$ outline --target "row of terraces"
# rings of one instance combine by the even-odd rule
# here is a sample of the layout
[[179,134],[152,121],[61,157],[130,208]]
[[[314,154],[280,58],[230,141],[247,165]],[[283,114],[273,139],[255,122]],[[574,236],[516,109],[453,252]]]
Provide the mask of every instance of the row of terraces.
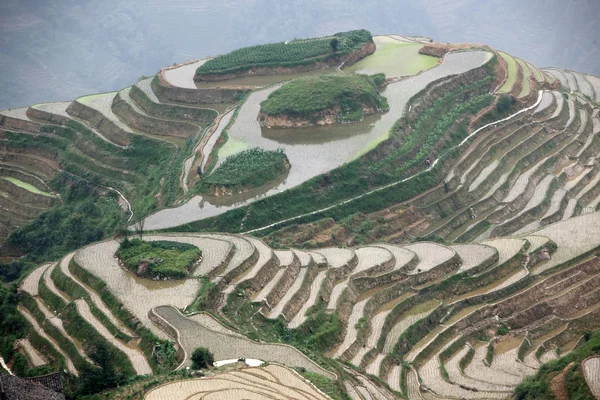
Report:
[[574,216],[595,212],[600,202],[600,179],[598,161],[600,154],[600,121],[596,104],[586,98],[557,91],[541,91],[536,103],[528,110],[502,123],[494,124],[478,133],[468,147],[451,167],[445,177],[446,187],[437,187],[436,193],[412,202],[431,223],[420,235],[435,235],[447,241],[463,242],[513,234],[522,234],[559,220],[566,220]]
[[[400,245],[382,243],[352,248],[339,248],[274,250],[252,236],[210,233],[184,234],[147,234],[144,241],[166,240],[192,244],[203,250],[203,257],[188,279],[173,281],[154,281],[141,278],[122,267],[114,256],[119,244],[115,239],[93,244],[70,254],[58,262],[39,266],[22,283],[23,302],[19,309],[37,333],[22,347],[33,363],[40,362],[34,354],[41,353],[52,362],[62,362],[73,375],[89,362],[91,341],[103,341],[131,374],[143,375],[157,372],[151,342],[162,338],[176,341],[178,368],[191,365],[191,351],[200,346],[209,348],[218,360],[257,359],[299,368],[333,379],[341,378],[348,392],[371,393],[368,398],[394,398],[393,392],[406,394],[411,398],[508,398],[516,385],[526,376],[534,374],[541,364],[571,351],[579,343],[585,331],[598,329],[600,310],[600,259],[596,256],[600,243],[600,213],[590,213],[554,223],[524,236],[517,235],[474,243],[445,245],[426,241]],[[286,339],[275,332],[302,332],[304,340],[314,340],[312,347]],[[326,340],[314,337],[323,321],[337,321]],[[357,370],[349,370],[334,360],[351,363]]]
[[540,70],[534,65],[519,58],[514,57],[504,52],[498,51],[496,53],[499,57],[501,66],[505,74],[505,78],[497,89],[496,93],[503,94],[511,94],[520,99],[529,96],[532,92],[532,87],[536,85],[540,85],[545,83],[550,84],[554,83],[555,79],[553,76]]

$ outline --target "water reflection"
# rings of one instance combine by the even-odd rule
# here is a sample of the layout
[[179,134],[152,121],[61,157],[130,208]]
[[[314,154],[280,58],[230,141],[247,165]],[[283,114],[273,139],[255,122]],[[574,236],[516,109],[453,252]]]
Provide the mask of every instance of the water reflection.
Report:
[[[389,85],[381,94],[387,98],[390,109],[388,113],[371,116],[357,124],[332,125],[320,127],[291,129],[289,134],[277,129],[269,131],[262,129],[257,120],[261,102],[280,85],[276,85],[253,92],[239,110],[236,120],[227,132],[232,143],[242,143],[247,147],[259,147],[269,150],[283,148],[292,166],[287,178],[280,184],[270,189],[263,195],[246,200],[241,200],[233,205],[211,204],[215,199],[205,198],[202,209],[198,206],[202,199],[199,195],[179,207],[162,210],[147,217],[145,225],[146,229],[163,229],[218,215],[235,207],[247,204],[259,198],[272,195],[294,187],[313,177],[334,169],[352,160],[385,139],[393,125],[402,115],[408,100],[430,83],[441,78],[466,72],[483,64],[491,58],[491,53],[483,51],[449,53],[442,64],[420,74]],[[236,150],[229,152],[226,144],[221,151],[225,154],[234,154]]]

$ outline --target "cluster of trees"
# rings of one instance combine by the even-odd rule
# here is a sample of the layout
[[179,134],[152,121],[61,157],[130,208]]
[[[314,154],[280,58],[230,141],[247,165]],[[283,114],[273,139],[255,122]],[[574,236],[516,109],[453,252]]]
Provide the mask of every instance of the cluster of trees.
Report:
[[333,53],[346,54],[361,47],[365,43],[372,40],[371,32],[365,30],[357,30],[335,34],[331,37],[308,39],[300,39],[291,41],[252,46],[239,49],[224,55],[216,57],[208,61],[197,69],[196,74],[201,75],[229,73],[256,67],[295,66],[324,59]]

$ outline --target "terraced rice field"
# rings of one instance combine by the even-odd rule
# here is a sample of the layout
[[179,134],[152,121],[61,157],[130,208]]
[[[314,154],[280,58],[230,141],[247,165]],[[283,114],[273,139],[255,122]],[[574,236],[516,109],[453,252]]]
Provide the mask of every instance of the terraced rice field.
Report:
[[197,68],[204,64],[209,59],[203,59],[198,61],[182,65],[174,68],[166,69],[164,72],[164,76],[168,83],[174,86],[179,87],[191,89],[196,89],[195,83],[193,79]]
[[367,74],[383,73],[389,77],[413,75],[432,68],[438,64],[439,59],[435,57],[423,55],[417,53],[423,44],[398,40],[397,38],[388,36],[374,36],[374,41],[377,47],[376,52],[353,65],[343,70],[346,71]]
[[589,388],[592,393],[596,398],[600,398],[600,357],[595,356],[587,359],[582,362],[582,369],[584,373],[585,378]]
[[112,110],[112,104],[117,92],[110,92],[112,93],[107,93],[91,95],[78,98],[76,101],[93,109],[99,112],[124,131],[130,133],[134,132],[114,114]]
[[516,81],[517,75],[517,66],[516,62],[514,58],[508,54],[503,52],[498,52],[498,53],[507,65],[507,74],[506,79],[502,86],[497,90],[497,93],[510,93]]
[[522,87],[521,91],[518,95],[518,99],[524,97],[530,94],[531,90],[530,79],[532,73],[528,65],[524,61],[520,59],[516,59],[516,60],[520,67],[523,74],[522,83]]
[[82,318],[87,322],[103,336],[107,341],[113,345],[119,350],[126,354],[138,375],[145,375],[152,374],[152,370],[147,360],[142,352],[138,349],[132,349],[119,340],[115,339],[113,335],[108,330],[92,313],[86,301],[80,299],[75,301],[77,309]]
[[[486,63],[491,57],[491,53],[482,50],[448,54],[441,64],[420,74],[389,85],[381,94],[387,98],[390,108],[389,112],[380,116],[370,116],[360,123],[349,125],[333,125],[325,127],[302,128],[307,134],[301,136],[305,139],[290,139],[290,131],[286,131],[285,137],[273,136],[271,131],[268,137],[262,135],[261,128],[257,120],[260,104],[276,86],[251,93],[239,110],[235,122],[228,130],[229,140],[235,144],[243,143],[247,147],[259,147],[269,150],[283,148],[290,162],[294,166],[284,182],[275,188],[270,189],[263,195],[268,196],[296,186],[308,179],[326,172],[359,156],[364,149],[370,148],[385,139],[394,123],[403,112],[407,101],[430,83],[441,78],[466,72]],[[221,214],[232,208],[227,206],[217,207],[211,204],[209,199],[204,199],[201,209],[197,204],[203,200],[198,195],[181,206],[162,210],[147,217],[145,224],[146,229],[162,229]],[[241,201],[237,206],[252,203],[253,199]],[[228,154],[227,143],[220,151]]]
[[186,359],[186,364],[192,364],[189,355],[199,346],[210,348],[216,359],[228,359],[249,358],[275,362],[295,367],[302,367],[312,372],[318,373],[330,378],[335,376],[330,372],[325,370],[293,347],[287,345],[258,343],[245,338],[233,337],[210,330],[187,318],[174,308],[167,306],[161,306],[154,309],[155,314],[166,321],[178,331],[178,339],[188,355]]
[[28,339],[21,339],[16,342],[20,348],[24,351],[32,366],[37,367],[48,364],[48,362],[46,358],[32,346]]
[[143,396],[145,400],[162,400],[167,398],[175,400],[196,399],[232,400],[239,399],[257,400],[262,399],[291,399],[326,400],[328,397],[294,371],[276,364],[272,364],[265,367],[247,368],[224,371],[207,378],[178,381],[167,384],[151,390]]

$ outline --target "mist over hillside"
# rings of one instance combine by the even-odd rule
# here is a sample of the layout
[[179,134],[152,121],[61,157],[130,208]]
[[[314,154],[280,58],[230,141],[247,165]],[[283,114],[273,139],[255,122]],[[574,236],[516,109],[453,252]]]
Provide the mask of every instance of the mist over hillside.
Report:
[[376,0],[365,2],[356,0],[304,1],[252,0],[174,0],[170,1],[142,0],[123,2],[104,0],[84,3],[72,0],[28,1],[6,0],[0,6],[0,108],[15,107],[43,101],[69,100],[84,94],[114,90],[129,85],[142,75],[153,75],[162,66],[224,52],[243,46],[298,37],[318,36],[349,29],[364,28],[376,33],[397,33],[428,36],[443,42],[467,42],[484,43],[523,58],[540,66],[556,66],[600,75],[600,25],[600,3],[595,0],[543,0],[522,1],[430,0],[409,1]]

